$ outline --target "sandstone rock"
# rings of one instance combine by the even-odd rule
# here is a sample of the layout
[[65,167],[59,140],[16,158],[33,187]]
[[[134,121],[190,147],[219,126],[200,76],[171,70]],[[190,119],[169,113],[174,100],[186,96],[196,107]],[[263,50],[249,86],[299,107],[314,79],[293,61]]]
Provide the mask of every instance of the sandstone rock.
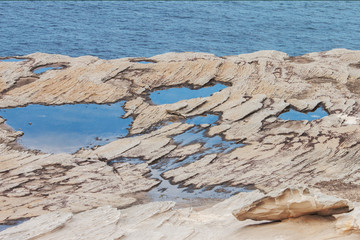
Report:
[[233,211],[233,215],[240,221],[250,219],[258,221],[263,220],[282,220],[290,218],[294,218],[306,215],[311,215],[330,216],[334,214],[338,214],[351,211],[353,208],[349,202],[349,201],[335,197],[322,194],[318,191],[310,190],[307,188],[287,188],[287,189],[270,193],[266,196],[258,199],[250,204],[243,205],[240,209]]
[[67,222],[71,220],[73,214],[69,213],[54,212],[52,213],[45,214],[27,221],[17,226],[12,227],[0,232],[0,239],[15,240],[23,240],[34,239],[40,237],[45,234],[50,232],[55,231],[63,227]]
[[[55,213],[37,217],[29,221],[8,229],[0,233],[0,239],[39,239],[43,240],[68,239],[153,239],[157,240],[164,239],[208,239],[212,240],[223,239],[271,240],[276,239],[296,240],[301,239],[309,240],[314,239],[324,240],[331,239],[354,240],[360,238],[360,231],[356,229],[347,232],[339,231],[338,227],[341,221],[330,216],[309,215],[287,219],[281,222],[256,222],[251,220],[239,221],[232,216],[231,211],[238,206],[249,202],[265,195],[258,191],[241,193],[214,205],[200,209],[188,208],[175,208],[175,202],[155,202],[143,204],[120,210],[106,206],[72,215],[68,214],[68,219],[63,219],[63,214]],[[46,222],[41,227],[42,231],[35,235],[31,235],[44,219],[51,219],[53,223]],[[343,216],[350,214],[346,212]],[[59,216],[56,218],[50,216]]]
[[[76,58],[60,55],[38,53],[22,56],[29,61],[19,62],[0,62],[0,74],[1,108],[24,106],[30,104],[109,103],[124,100],[125,116],[134,118],[129,136],[92,150],[82,150],[73,155],[65,154],[50,155],[25,149],[15,142],[24,133],[13,130],[0,118],[0,174],[1,222],[24,217],[31,217],[62,209],[75,212],[87,210],[106,205],[124,207],[136,201],[133,194],[151,189],[164,179],[152,179],[148,175],[151,162],[166,162],[170,157],[180,161],[196,154],[201,156],[199,160],[161,174],[175,183],[199,188],[224,184],[235,186],[242,185],[252,185],[266,192],[292,185],[305,184],[356,201],[360,201],[360,171],[358,146],[360,137],[359,123],[360,117],[359,81],[360,77],[360,52],[341,49],[325,52],[313,53],[295,57],[276,51],[262,51],[250,54],[222,57],[201,53],[168,53],[144,59],[153,62],[149,64],[136,63],[143,58],[127,58],[108,61],[89,56]],[[216,114],[219,118],[216,124],[197,126],[203,128],[206,136],[221,136],[224,140],[241,141],[245,145],[227,153],[219,152],[214,159],[212,153],[203,154],[204,148],[198,145],[180,147],[173,138],[195,126],[184,123],[185,119],[206,114]],[[173,104],[154,105],[149,99],[149,93],[160,88],[183,87],[199,88],[223,82],[226,88],[208,97],[183,100]],[[284,121],[277,117],[290,107],[303,111],[310,111],[321,104],[330,115],[315,121]],[[139,158],[145,162],[140,165],[119,163],[109,167],[108,162],[118,158]],[[47,71],[41,74],[34,74],[33,69],[42,66],[65,66],[60,70]]]

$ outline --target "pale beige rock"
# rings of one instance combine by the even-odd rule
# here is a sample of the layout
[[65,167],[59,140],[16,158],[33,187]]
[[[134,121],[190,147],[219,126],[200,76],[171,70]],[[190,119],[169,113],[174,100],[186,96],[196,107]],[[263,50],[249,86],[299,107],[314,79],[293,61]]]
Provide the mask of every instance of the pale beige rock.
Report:
[[[125,116],[135,119],[129,133],[138,135],[124,138],[91,150],[82,150],[72,155],[60,154],[52,155],[25,150],[15,142],[23,134],[10,128],[0,119],[0,174],[1,222],[22,217],[30,217],[61,209],[77,212],[105,205],[124,206],[137,200],[131,194],[150,189],[161,181],[149,177],[149,163],[175,157],[181,160],[205,150],[194,146],[179,147],[173,140],[175,136],[188,130],[194,125],[184,124],[186,118],[215,113],[220,118],[214,126],[203,125],[206,135],[213,136],[218,134],[228,140],[241,141],[246,145],[227,153],[217,153],[216,158],[209,161],[194,162],[162,174],[172,179],[173,183],[189,186],[203,187],[222,184],[252,186],[268,191],[292,185],[304,184],[317,187],[323,191],[360,202],[360,172],[358,144],[360,137],[359,123],[360,115],[359,87],[360,75],[360,52],[341,49],[325,52],[313,53],[295,57],[276,51],[262,51],[250,54],[222,57],[201,53],[170,53],[147,58],[127,58],[108,61],[89,56],[73,58],[67,56],[39,53],[23,56],[29,61],[21,62],[0,62],[0,86],[1,96],[0,107],[15,107],[29,104],[108,103],[125,100]],[[171,104],[153,105],[148,96],[151,91],[175,87],[187,87],[198,88],[219,83],[224,83],[228,87],[205,98],[190,99]],[[291,107],[304,111],[310,111],[321,104],[331,114],[319,120],[309,121],[281,121],[277,116]],[[141,158],[146,164],[137,165],[120,163],[113,166],[106,165],[111,159],[132,158]],[[65,66],[65,69],[48,71],[42,74],[36,74],[31,71],[38,66]],[[148,60],[151,64],[140,64],[135,61]],[[189,230],[187,234],[196,234]],[[211,155],[202,158],[210,159]]]
[[[324,240],[329,239],[355,240],[360,238],[360,231],[356,229],[345,232],[337,228],[343,223],[342,219],[326,216],[308,215],[284,220],[280,222],[257,222],[250,220],[240,222],[232,216],[231,212],[236,207],[253,201],[265,195],[257,191],[246,193],[241,193],[212,206],[201,209],[185,208],[175,209],[175,202],[155,202],[143,204],[120,210],[109,207],[103,207],[75,214],[60,227],[52,230],[48,228],[37,239],[45,240],[70,239],[153,239],[157,240],[164,239],[208,239],[212,240],[225,239],[269,240],[278,239],[294,240],[303,239],[309,240],[314,239]],[[0,233],[0,239],[15,239],[23,239],[32,232],[30,225],[35,229],[39,219],[45,217],[41,216],[30,220],[28,224],[24,223]],[[53,222],[62,222],[55,218]],[[349,213],[341,215],[347,217]]]
[[242,221],[248,219],[259,221],[264,220],[282,220],[290,218],[294,218],[306,215],[312,215],[329,216],[351,211],[353,207],[349,201],[335,197],[322,194],[318,191],[310,190],[307,188],[288,188],[281,191],[272,192],[265,196],[255,200],[254,202],[241,206],[238,210],[234,210],[233,214],[238,220]]
[[57,230],[63,227],[68,222],[72,220],[73,214],[69,213],[54,212],[52,213],[45,214],[35,218],[31,219],[25,222],[20,225],[12,227],[0,232],[0,239],[5,240],[20,240],[37,239],[43,235]]

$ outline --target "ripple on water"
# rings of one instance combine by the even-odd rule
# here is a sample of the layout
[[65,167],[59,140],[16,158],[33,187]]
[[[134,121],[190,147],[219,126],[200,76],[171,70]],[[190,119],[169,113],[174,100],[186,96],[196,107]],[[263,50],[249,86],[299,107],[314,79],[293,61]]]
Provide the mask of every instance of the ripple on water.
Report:
[[125,113],[122,108],[124,101],[108,105],[90,104],[82,104],[53,106],[33,105],[29,105],[25,107],[21,107],[6,109],[0,109],[0,116],[7,119],[6,123],[16,130],[21,130],[25,134],[17,141],[21,144],[31,149],[38,149],[44,152],[53,153],[59,153],[61,152],[72,153],[85,146],[90,147],[97,145],[102,145],[128,134],[128,129],[132,121],[131,118],[122,119],[121,116]]

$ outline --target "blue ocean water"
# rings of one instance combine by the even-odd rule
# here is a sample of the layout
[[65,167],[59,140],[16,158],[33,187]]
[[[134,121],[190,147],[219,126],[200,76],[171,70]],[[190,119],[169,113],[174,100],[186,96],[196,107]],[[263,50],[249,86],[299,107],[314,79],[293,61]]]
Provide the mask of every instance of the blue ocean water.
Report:
[[23,55],[36,52],[56,53],[72,56],[92,55],[107,59],[126,57],[147,57],[172,51],[179,52],[185,51],[208,52],[219,56],[240,54],[263,50],[278,50],[293,55],[301,55],[309,52],[330,50],[336,48],[360,49],[360,30],[359,23],[360,1],[244,1],[198,1],[194,2],[160,1],[153,2],[143,1],[0,1],[0,56]]

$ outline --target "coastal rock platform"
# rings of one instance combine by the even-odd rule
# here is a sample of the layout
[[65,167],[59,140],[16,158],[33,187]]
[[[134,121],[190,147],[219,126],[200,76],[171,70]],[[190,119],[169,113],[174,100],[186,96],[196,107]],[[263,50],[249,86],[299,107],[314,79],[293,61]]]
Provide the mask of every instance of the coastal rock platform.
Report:
[[[57,239],[65,234],[66,229],[79,229],[78,240],[85,229],[103,218],[110,218],[103,228],[110,229],[108,237],[96,238],[101,228],[95,228],[91,239],[116,239],[126,236],[134,240],[146,226],[154,231],[147,233],[154,239],[176,239],[172,234],[179,233],[178,239],[203,239],[207,230],[216,239],[275,239],[273,235],[263,233],[288,229],[289,239],[300,239],[290,233],[301,226],[327,228],[329,232],[320,237],[309,237],[317,231],[302,239],[354,239],[359,230],[356,224],[356,202],[360,202],[360,51],[336,49],[292,57],[277,51],[260,51],[254,53],[220,57],[204,53],[168,53],[148,58],[129,58],[104,60],[91,56],[73,57],[41,53],[12,57],[25,60],[13,62],[0,61],[0,108],[14,108],[31,104],[53,105],[91,103],[104,104],[124,101],[125,117],[133,117],[128,136],[91,149],[81,149],[73,154],[51,154],[26,148],[16,141],[24,134],[9,127],[5,119],[0,118],[0,223],[7,223],[19,219],[33,218],[17,226],[6,230],[0,236],[6,239],[46,239],[47,233],[56,234],[47,239]],[[240,223],[231,214],[248,197],[280,190],[289,186],[305,186],[354,203],[355,210],[339,218],[331,216],[309,215],[267,219],[284,221],[257,226],[251,219]],[[225,186],[259,190],[237,195],[213,206],[196,211],[191,208],[177,208],[174,202],[158,202],[146,193],[168,180],[172,185],[190,189],[201,189]],[[195,141],[183,146],[173,138],[196,127],[185,120],[209,114],[219,116],[216,123],[195,126],[205,131],[205,137],[220,136],[224,142],[242,143],[231,151],[208,153],[204,144]],[[227,87],[209,96],[182,100],[175,103],[155,105],[150,98],[150,93],[164,89],[185,87],[195,89],[208,87],[219,83]],[[283,120],[278,116],[291,109],[306,113],[322,107],[329,115],[317,120]],[[152,173],[152,165],[170,160],[184,163],[163,171],[158,178]],[[30,220],[36,225],[45,222],[44,218],[55,219],[34,232]],[[149,214],[157,212],[145,220],[138,214],[150,207]],[[36,74],[36,69],[53,66],[55,69]],[[142,163],[136,164],[115,159],[139,159]],[[226,234],[217,225],[229,223]],[[200,154],[196,160],[185,163],[185,159]],[[94,217],[94,221],[82,221],[89,216]],[[346,221],[352,222],[352,227],[347,227]]]

